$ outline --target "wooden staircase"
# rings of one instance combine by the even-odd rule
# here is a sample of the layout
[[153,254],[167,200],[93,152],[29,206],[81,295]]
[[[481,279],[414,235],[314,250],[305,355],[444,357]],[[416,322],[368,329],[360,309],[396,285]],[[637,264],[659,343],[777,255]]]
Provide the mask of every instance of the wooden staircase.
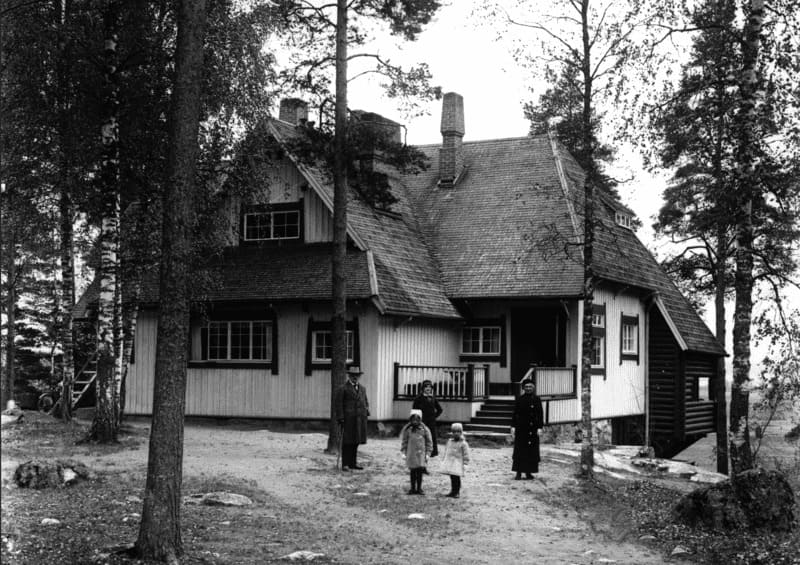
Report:
[[74,410],[80,400],[89,389],[97,376],[97,363],[98,353],[95,351],[76,375],[73,385],[72,396],[72,409]]
[[468,433],[479,434],[486,433],[509,434],[512,422],[512,416],[514,408],[514,398],[490,398],[484,403],[473,418],[469,422],[464,425],[464,431]]

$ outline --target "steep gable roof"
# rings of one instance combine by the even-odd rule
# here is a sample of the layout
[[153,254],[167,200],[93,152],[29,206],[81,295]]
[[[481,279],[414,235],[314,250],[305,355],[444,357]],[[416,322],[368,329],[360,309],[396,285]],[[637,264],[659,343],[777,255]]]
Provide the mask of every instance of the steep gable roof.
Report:
[[[408,208],[403,185],[399,175],[387,170],[393,193],[398,199],[396,206],[400,214],[387,214],[377,210],[364,201],[356,191],[351,189],[348,196],[348,233],[359,246],[373,253],[376,279],[376,297],[386,313],[457,319],[461,317],[444,292],[439,271],[423,238],[419,236],[415,218]],[[333,201],[333,186],[328,174],[319,168],[294,160],[311,186],[332,213]],[[271,123],[276,139],[284,142],[297,133],[292,125],[274,119]]]

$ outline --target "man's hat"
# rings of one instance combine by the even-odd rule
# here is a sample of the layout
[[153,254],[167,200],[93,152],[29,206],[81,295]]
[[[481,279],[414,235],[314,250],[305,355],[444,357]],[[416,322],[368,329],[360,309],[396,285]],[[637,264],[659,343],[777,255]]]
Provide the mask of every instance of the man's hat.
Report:
[[347,369],[347,374],[350,375],[362,375],[363,373],[360,368],[359,366],[349,366]]

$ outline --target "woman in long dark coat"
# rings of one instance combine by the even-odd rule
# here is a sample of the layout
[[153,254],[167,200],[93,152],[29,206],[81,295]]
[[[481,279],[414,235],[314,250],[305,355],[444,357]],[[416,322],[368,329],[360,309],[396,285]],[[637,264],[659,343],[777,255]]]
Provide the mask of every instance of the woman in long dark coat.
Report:
[[539,442],[539,436],[544,425],[541,399],[535,395],[535,386],[532,380],[525,380],[522,384],[524,393],[516,399],[512,422],[512,434],[514,438],[514,445],[512,470],[516,472],[515,480],[520,480],[525,472],[525,479],[533,479],[532,474],[537,473],[540,459]]

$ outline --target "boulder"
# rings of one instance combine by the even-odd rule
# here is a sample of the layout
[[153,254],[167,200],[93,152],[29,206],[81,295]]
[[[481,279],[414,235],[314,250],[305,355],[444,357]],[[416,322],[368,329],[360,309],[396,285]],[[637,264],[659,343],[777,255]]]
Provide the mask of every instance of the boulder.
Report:
[[19,465],[15,471],[14,480],[19,487],[36,489],[57,488],[73,484],[81,480],[91,480],[96,477],[83,463],[67,460],[48,461],[44,460],[32,460]]
[[752,469],[736,475],[730,480],[693,491],[682,498],[674,510],[675,520],[694,525],[701,524],[717,530],[731,530],[743,528],[776,531],[787,531],[793,529],[796,524],[793,511],[794,501],[794,494],[786,478],[778,472],[761,469]]

